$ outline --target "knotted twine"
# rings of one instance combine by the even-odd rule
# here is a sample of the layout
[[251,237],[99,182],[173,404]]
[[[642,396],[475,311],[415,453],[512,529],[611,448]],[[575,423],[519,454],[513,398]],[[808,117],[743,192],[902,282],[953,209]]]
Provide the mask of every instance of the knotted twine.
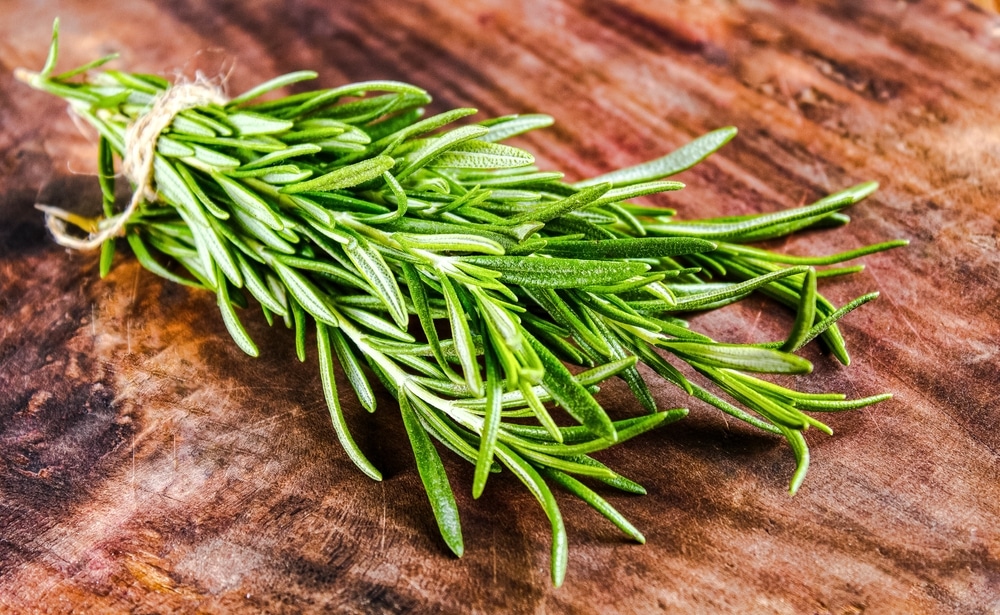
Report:
[[46,223],[56,242],[72,249],[87,251],[99,248],[104,241],[122,234],[130,218],[136,213],[143,202],[156,200],[157,194],[154,184],[154,163],[158,138],[168,127],[176,115],[187,109],[212,104],[224,105],[229,101],[218,88],[201,82],[175,84],[154,99],[145,113],[137,118],[126,128],[122,172],[134,187],[132,196],[127,207],[120,213],[98,221],[95,229],[84,239],[68,232],[66,222],[80,218],[59,208],[43,205],[35,206],[45,212]]

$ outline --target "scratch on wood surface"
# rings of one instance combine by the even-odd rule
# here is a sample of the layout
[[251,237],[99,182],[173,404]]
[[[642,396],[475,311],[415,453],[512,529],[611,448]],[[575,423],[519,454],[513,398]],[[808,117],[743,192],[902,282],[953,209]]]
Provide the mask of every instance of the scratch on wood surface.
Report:
[[267,428],[272,428],[277,425],[286,421],[292,416],[297,413],[293,410],[287,410],[289,411],[280,412],[275,414],[250,423],[242,431],[258,430],[257,431]]
[[138,488],[143,492],[163,498],[179,504],[185,504],[184,500],[168,495],[165,491],[155,491],[150,489],[144,488]]
[[385,481],[380,482],[382,502],[382,508],[380,522],[381,533],[380,542],[380,550],[384,551],[385,547],[386,531],[387,507],[385,487]]
[[495,585],[498,581],[498,565],[496,547],[496,531],[495,526],[491,526],[490,548],[492,567],[492,580]]
[[138,266],[135,270],[130,296],[127,304],[126,321],[126,330],[127,350],[130,355],[132,352],[131,329],[132,320],[137,304],[138,292],[140,275],[142,270]]
[[760,306],[757,310],[753,320],[751,324],[747,329],[746,335],[744,339],[745,342],[753,342],[754,336],[758,328],[759,323],[764,310],[764,308]]
[[136,505],[136,470],[135,447],[135,436],[133,432],[131,436],[131,477],[132,499],[133,509]]
[[868,408],[863,410],[861,414],[864,419],[881,438],[887,434],[877,418],[880,414],[877,407],[875,408]]
[[[906,324],[913,334],[913,341],[924,345],[924,338],[916,327],[914,326],[905,312],[893,299],[891,293],[882,293],[879,297],[885,297],[892,307],[892,311]],[[878,286],[881,284],[878,274],[873,269],[868,268],[869,273]]]
[[298,387],[276,384],[255,383],[253,384],[233,384],[229,386],[219,387],[220,390],[228,393],[236,391],[243,391],[252,393],[257,392],[286,391],[301,391],[302,387]]
[[137,267],[134,270],[133,282],[130,296],[128,304],[130,312],[134,309],[138,295],[139,280],[142,269]]

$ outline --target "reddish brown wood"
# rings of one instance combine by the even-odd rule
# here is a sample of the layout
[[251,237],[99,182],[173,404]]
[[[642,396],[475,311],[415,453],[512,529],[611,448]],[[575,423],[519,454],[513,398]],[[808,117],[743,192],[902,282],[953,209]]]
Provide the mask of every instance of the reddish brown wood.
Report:
[[[994,613],[1000,610],[999,380],[1000,186],[1000,19],[961,2],[659,3],[570,0],[515,4],[496,0],[339,3],[212,0],[107,4],[12,1],[0,8],[0,499],[0,612],[536,612]],[[608,496],[646,534],[648,545],[630,545],[585,506],[562,497],[571,539],[571,570],[561,590],[548,583],[548,524],[530,496],[510,479],[493,480],[478,503],[468,497],[471,469],[448,458],[463,517],[467,555],[454,560],[438,538],[390,397],[373,417],[345,401],[354,434],[388,478],[380,484],[364,479],[336,446],[313,365],[295,365],[290,334],[251,322],[264,357],[245,358],[228,339],[211,297],[162,282],[122,255],[108,279],[97,280],[95,256],[66,253],[47,238],[34,202],[94,208],[93,145],[79,135],[60,103],[12,81],[15,66],[41,66],[52,16],[63,17],[65,67],[120,50],[127,70],[228,72],[232,92],[284,71],[316,68],[323,86],[377,77],[410,80],[436,94],[435,109],[474,105],[489,115],[542,110],[557,117],[557,127],[521,141],[547,166],[580,176],[651,158],[711,128],[737,124],[741,135],[723,153],[683,178],[689,186],[669,201],[685,215],[737,214],[788,207],[861,180],[878,180],[882,191],[854,210],[849,227],[788,240],[788,251],[827,252],[899,236],[913,239],[909,248],[867,258],[865,273],[825,285],[836,302],[879,288],[883,297],[843,323],[855,363],[846,370],[814,348],[806,353],[818,368],[798,385],[864,395],[890,390],[897,398],[870,410],[831,417],[835,437],[810,434],[814,467],[798,497],[783,490],[794,463],[786,447],[693,403],[690,419],[623,446],[602,458],[648,486],[648,497]],[[700,318],[696,325],[725,341],[767,340],[789,323],[762,300]],[[603,397],[619,417],[638,411],[619,384]],[[655,391],[664,408],[688,402],[672,388]]]

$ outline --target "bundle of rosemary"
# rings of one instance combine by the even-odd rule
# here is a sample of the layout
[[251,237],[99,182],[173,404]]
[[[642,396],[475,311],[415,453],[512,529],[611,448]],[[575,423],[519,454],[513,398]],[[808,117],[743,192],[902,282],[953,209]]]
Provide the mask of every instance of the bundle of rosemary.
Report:
[[[830,434],[829,427],[806,413],[857,409],[888,398],[889,394],[847,401],[844,395],[805,393],[777,385],[756,374],[807,374],[812,365],[793,353],[818,336],[844,365],[850,360],[835,322],[877,295],[872,292],[838,309],[817,292],[817,279],[858,271],[860,267],[817,268],[904,244],[898,240],[824,257],[788,256],[744,245],[805,229],[847,223],[843,210],[875,191],[874,183],[861,184],[797,209],[760,215],[681,221],[670,210],[631,203],[636,197],[680,189],[683,184],[663,179],[693,166],[730,140],[736,129],[718,129],[657,160],[575,183],[534,167],[530,153],[498,142],[552,122],[544,115],[509,116],[448,128],[476,110],[459,109],[424,118],[422,109],[431,99],[421,88],[399,82],[373,81],[261,101],[261,95],[317,75],[302,71],[276,78],[230,100],[200,84],[172,85],[158,76],[95,70],[114,56],[56,75],[59,24],[55,26],[48,61],[40,73],[18,71],[21,81],[67,100],[73,111],[96,129],[104,218],[95,220],[48,208],[49,224],[59,242],[75,247],[101,246],[101,275],[107,274],[121,235],[143,267],[171,281],[215,292],[225,325],[240,348],[254,357],[259,351],[236,315],[253,298],[269,323],[277,319],[294,329],[298,357],[305,361],[308,332],[314,330],[323,389],[339,441],[360,470],[377,481],[381,477],[348,432],[334,378],[335,363],[344,371],[364,409],[375,411],[372,374],[395,396],[441,535],[455,555],[464,552],[458,509],[434,441],[475,465],[472,494],[479,497],[490,473],[509,469],[539,501],[552,524],[552,580],[557,586],[565,575],[567,548],[564,525],[550,486],[554,484],[587,502],[637,542],[642,534],[580,478],[639,494],[643,488],[594,459],[591,454],[687,415],[685,409],[659,410],[637,362],[692,396],[767,432],[786,437],[798,463],[789,488],[794,494],[806,472],[809,455],[802,432],[812,426]],[[786,340],[758,344],[725,344],[690,329],[682,315],[736,302],[757,290],[796,310],[795,323]],[[601,381],[621,376],[649,414],[614,421],[594,397]],[[135,195],[125,212],[115,211],[115,157],[122,158]],[[69,233],[66,221],[91,235]]]

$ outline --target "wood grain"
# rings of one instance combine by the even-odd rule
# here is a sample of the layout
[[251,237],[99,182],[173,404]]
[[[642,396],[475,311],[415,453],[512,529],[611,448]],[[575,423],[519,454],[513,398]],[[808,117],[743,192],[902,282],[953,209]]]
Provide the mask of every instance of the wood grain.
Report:
[[[1000,383],[1000,221],[1000,19],[963,2],[680,2],[569,0],[514,3],[495,0],[338,3],[215,0],[141,1],[97,9],[94,3],[12,0],[0,7],[0,475],[0,612],[376,612],[995,613],[1000,611]],[[558,119],[555,128],[521,140],[547,166],[579,177],[654,157],[709,129],[733,123],[742,132],[722,153],[682,178],[689,186],[668,201],[685,216],[779,210],[862,180],[879,180],[882,190],[852,212],[851,226],[783,241],[789,252],[830,252],[898,236],[912,239],[910,248],[867,258],[864,273],[824,285],[837,303],[878,288],[881,299],[848,317],[843,328],[855,361],[847,370],[814,347],[806,350],[817,371],[795,383],[810,390],[837,389],[856,396],[892,390],[896,399],[869,410],[830,417],[837,435],[810,434],[813,468],[798,497],[784,494],[793,459],[782,443],[731,423],[664,386],[654,391],[662,406],[691,405],[692,417],[601,457],[648,487],[647,497],[608,496],[647,536],[646,546],[630,545],[585,506],[561,497],[570,535],[571,565],[565,586],[555,591],[548,582],[548,525],[531,497],[510,478],[493,481],[479,502],[468,497],[472,469],[446,459],[457,492],[468,547],[462,560],[452,559],[438,537],[392,399],[381,393],[379,411],[370,417],[351,399],[344,406],[359,444],[388,477],[380,484],[363,479],[336,445],[313,364],[297,365],[290,333],[249,322],[264,356],[249,360],[228,339],[211,297],[162,282],[122,254],[108,279],[97,280],[95,256],[66,253],[47,238],[34,202],[84,209],[98,207],[92,143],[80,135],[58,102],[13,82],[14,67],[42,65],[51,18],[62,17],[65,67],[117,50],[128,71],[226,73],[233,93],[284,71],[315,68],[324,87],[362,79],[404,78],[433,92],[435,109],[475,105],[484,115],[544,111]],[[720,340],[769,340],[790,322],[764,300],[700,317],[695,325]],[[616,383],[602,397],[618,417],[640,411]]]

